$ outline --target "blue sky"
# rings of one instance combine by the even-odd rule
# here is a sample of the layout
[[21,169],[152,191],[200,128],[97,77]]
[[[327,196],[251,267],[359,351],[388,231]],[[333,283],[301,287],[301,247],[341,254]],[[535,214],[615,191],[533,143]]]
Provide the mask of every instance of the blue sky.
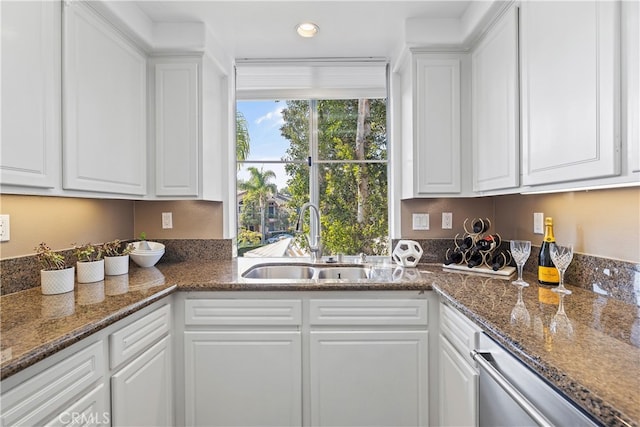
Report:
[[[237,104],[238,111],[241,111],[247,121],[251,144],[251,148],[248,160],[279,160],[283,157],[288,146],[289,142],[280,135],[280,127],[283,122],[281,111],[285,108],[286,104],[284,101],[278,102],[270,100],[268,101],[238,101]],[[286,175],[284,169],[284,165],[274,164],[265,164],[263,169],[269,169],[275,172],[278,178],[275,181],[279,190],[286,186]],[[248,175],[244,170],[238,171],[238,179],[247,179]],[[254,164],[250,166],[263,167],[259,164]]]

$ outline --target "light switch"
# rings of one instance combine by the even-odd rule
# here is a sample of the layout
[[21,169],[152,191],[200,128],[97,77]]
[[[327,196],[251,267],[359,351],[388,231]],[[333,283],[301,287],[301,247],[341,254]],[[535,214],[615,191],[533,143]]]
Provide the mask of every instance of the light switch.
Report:
[[533,214],[534,226],[533,233],[536,234],[544,234],[544,213],[541,213],[537,212]]
[[442,215],[442,229],[452,229],[452,213],[450,212],[443,212]]
[[163,212],[162,215],[162,228],[165,229],[171,229],[173,228],[172,221],[172,212]]
[[414,213],[412,217],[412,229],[415,230],[429,230],[429,214],[427,213]]
[[0,241],[2,242],[9,241],[10,239],[10,215],[4,214],[0,216]]

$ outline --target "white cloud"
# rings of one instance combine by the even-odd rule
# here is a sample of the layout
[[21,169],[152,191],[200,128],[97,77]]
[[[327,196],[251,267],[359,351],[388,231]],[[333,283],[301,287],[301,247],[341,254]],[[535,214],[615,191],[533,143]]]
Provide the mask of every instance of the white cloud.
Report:
[[278,106],[276,109],[260,117],[255,120],[255,124],[259,125],[263,122],[271,123],[271,126],[281,126],[284,122],[282,112],[282,110],[286,107],[282,106]]

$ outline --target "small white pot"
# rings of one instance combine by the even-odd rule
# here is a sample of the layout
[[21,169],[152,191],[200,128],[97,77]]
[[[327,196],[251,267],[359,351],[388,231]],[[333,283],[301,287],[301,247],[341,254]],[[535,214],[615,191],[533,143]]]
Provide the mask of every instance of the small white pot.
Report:
[[79,283],[90,283],[104,280],[105,269],[104,268],[104,259],[100,259],[102,260],[87,262],[77,262],[77,279]]
[[120,275],[127,274],[129,270],[129,255],[113,256],[105,256],[104,260],[105,266],[105,275],[110,276]]
[[50,295],[60,294],[73,291],[74,287],[74,279],[75,267],[70,267],[60,270],[41,270],[41,289],[43,294]]

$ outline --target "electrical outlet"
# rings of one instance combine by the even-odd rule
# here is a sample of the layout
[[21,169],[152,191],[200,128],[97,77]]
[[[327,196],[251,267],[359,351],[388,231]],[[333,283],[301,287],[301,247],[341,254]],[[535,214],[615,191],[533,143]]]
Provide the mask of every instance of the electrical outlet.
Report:
[[4,214],[0,216],[0,242],[10,241],[10,215]]
[[442,215],[442,229],[452,229],[452,213],[450,212],[443,212]]
[[173,228],[172,221],[172,212],[163,212],[162,215],[162,228],[165,229],[171,229]]
[[414,213],[412,217],[412,229],[415,230],[429,230],[429,214],[427,213]]
[[544,234],[544,214],[538,212],[533,214],[534,225],[533,229],[533,233],[536,234]]

